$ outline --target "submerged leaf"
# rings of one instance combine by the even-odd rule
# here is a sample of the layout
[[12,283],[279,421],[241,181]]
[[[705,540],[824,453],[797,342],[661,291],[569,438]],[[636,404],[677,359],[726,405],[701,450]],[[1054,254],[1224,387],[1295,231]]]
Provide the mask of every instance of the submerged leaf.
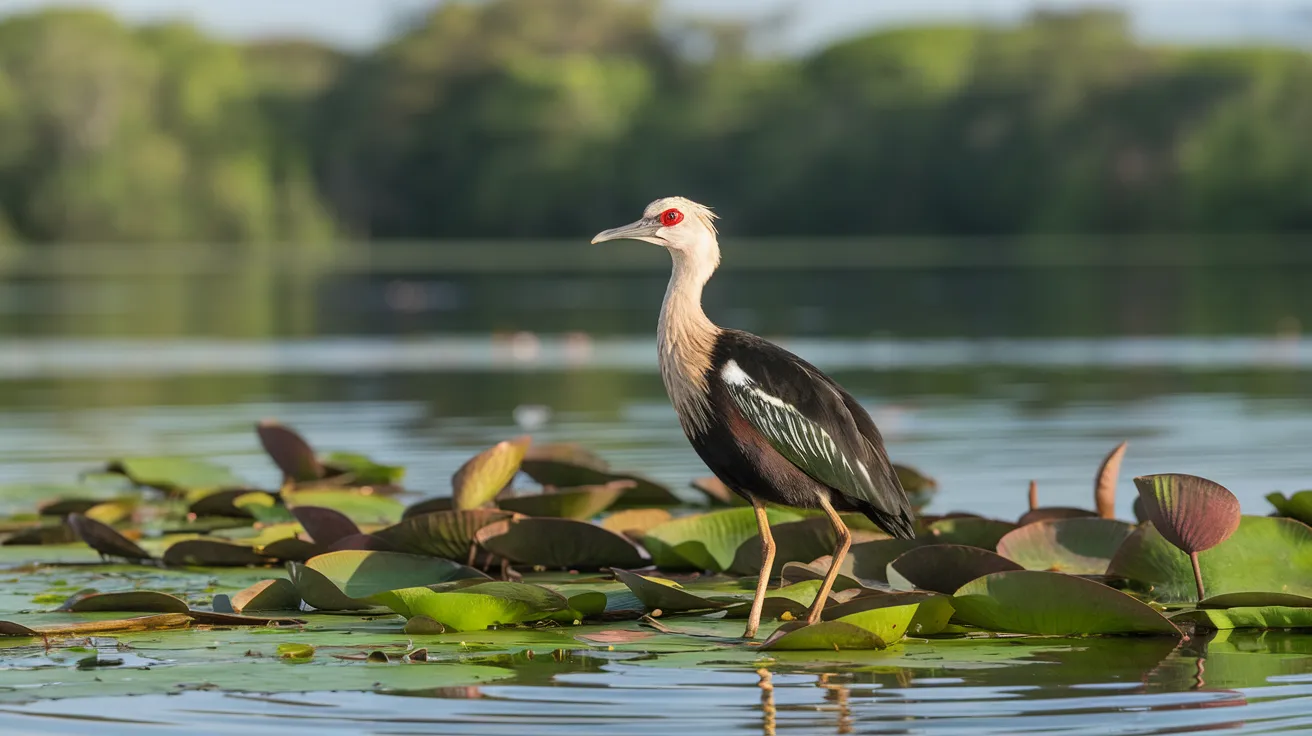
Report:
[[523,436],[512,440],[500,442],[470,459],[456,471],[452,479],[452,495],[456,509],[476,509],[491,501],[504,488],[509,484],[519,469],[531,441],[531,437]]
[[324,470],[311,446],[300,434],[272,419],[266,419],[257,424],[256,431],[264,450],[283,473],[286,478],[294,482],[310,482],[324,477]]
[[1159,532],[1170,542],[1188,554],[1208,550],[1226,540],[1239,526],[1241,513],[1238,500],[1229,490],[1209,480],[1195,476],[1179,474],[1163,474],[1134,478],[1145,512]]
[[486,550],[517,564],[536,565],[549,568],[596,569],[607,567],[639,567],[646,564],[639,549],[624,537],[591,523],[566,519],[524,517],[503,520],[481,528],[475,536],[477,543]]
[[895,589],[918,589],[950,594],[968,582],[984,575],[997,572],[1022,569],[1019,564],[988,550],[963,545],[943,544],[933,544],[912,548],[889,563],[887,571],[888,579]]
[[1103,574],[1117,550],[1134,529],[1130,524],[1112,519],[1089,517],[1060,519],[1027,525],[1010,532],[1001,539],[997,546],[999,554],[1016,562],[1027,569],[1051,570],[1076,574]]
[[1054,572],[1027,570],[992,573],[969,582],[954,594],[952,603],[956,611],[955,618],[967,624],[990,630],[1043,635],[1126,634],[1130,633],[1180,635],[1178,629],[1153,608],[1113,588],[1082,578]]

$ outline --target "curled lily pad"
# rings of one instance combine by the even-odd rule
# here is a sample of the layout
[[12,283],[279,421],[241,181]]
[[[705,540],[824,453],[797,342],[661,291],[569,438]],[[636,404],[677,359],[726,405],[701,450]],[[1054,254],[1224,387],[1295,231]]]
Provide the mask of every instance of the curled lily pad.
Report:
[[477,543],[485,549],[514,563],[536,565],[551,568],[568,568],[639,567],[646,564],[638,548],[622,536],[591,523],[569,519],[522,517],[502,520],[483,527],[475,536]]
[[330,508],[301,505],[291,508],[293,515],[316,544],[331,545],[343,538],[361,534],[360,530],[356,523],[339,511]]
[[625,482],[633,483],[621,495],[613,506],[618,508],[669,507],[682,505],[686,503],[667,486],[643,475],[630,472],[617,472],[608,476],[604,483]]
[[664,509],[653,508],[651,509],[631,509],[619,511],[608,515],[600,521],[600,525],[604,528],[617,533],[640,536],[650,529],[672,519],[670,512]]
[[457,631],[477,631],[493,626],[542,620],[568,607],[568,601],[558,593],[542,586],[511,582],[491,581],[450,591],[438,592],[422,587],[397,590],[376,596],[395,611],[407,617],[422,616],[437,622],[447,629]]
[[239,613],[286,610],[297,610],[300,606],[300,594],[290,580],[283,578],[262,580],[232,596],[230,603],[233,610]]
[[[738,549],[744,542],[757,536],[758,532],[754,510],[750,508],[734,508],[678,518],[650,529],[643,537],[643,544],[651,554],[653,562],[662,569],[691,569],[723,572],[731,567]],[[800,514],[770,507],[766,513],[772,525],[799,520]]]
[[176,597],[162,592],[143,590],[128,591],[101,593],[93,592],[79,593],[69,598],[58,610],[74,612],[140,612],[187,613],[190,607],[182,600]]
[[[1212,549],[1198,554],[1199,568],[1207,591],[1213,596],[1235,593],[1287,593],[1312,596],[1312,528],[1293,519],[1257,516],[1243,516],[1236,531],[1229,539]],[[1189,556],[1166,540],[1150,522],[1139,526],[1123,543],[1109,565],[1106,573],[1133,581],[1154,600],[1163,603],[1194,602],[1197,588]]]
[[[453,561],[396,552],[347,550],[326,553],[310,559],[304,566],[322,574],[346,596],[361,600],[385,591],[422,586],[469,578],[486,578],[482,573]],[[306,591],[299,585],[304,601],[321,608],[303,595]]]
[[1124,455],[1129,442],[1123,441],[1109,452],[1102,462],[1095,477],[1094,486],[1095,506],[1099,517],[1107,519],[1115,519],[1115,504],[1117,480]]
[[800,622],[787,623],[779,627],[761,646],[761,650],[790,651],[837,651],[874,650],[886,648],[887,644],[873,632],[857,625],[840,621],[823,621],[808,626]]
[[1130,524],[1112,519],[1089,517],[1061,519],[1026,525],[1010,532],[1000,540],[997,547],[999,554],[1018,563],[1026,569],[1051,570],[1076,574],[1103,574],[1122,543],[1134,530]]
[[433,556],[456,560],[467,560],[477,532],[488,525],[512,517],[512,512],[495,509],[472,509],[436,512],[407,518],[389,527],[377,531],[373,534],[399,551]]
[[616,579],[627,586],[648,611],[661,611],[668,614],[677,612],[720,609],[738,601],[731,598],[722,598],[714,599],[701,596],[686,590],[673,581],[666,579],[641,575],[617,568],[613,570]]
[[[828,517],[814,517],[780,524],[771,530],[776,546],[773,574],[777,574],[788,562],[809,562],[833,552],[836,542],[836,535]],[[761,538],[759,534],[739,544],[728,572],[740,575],[755,575],[759,573],[762,562]],[[852,529],[853,541],[859,543],[870,541],[877,533],[859,529]]]
[[1194,572],[1198,599],[1205,598],[1205,586],[1198,559],[1198,553],[1212,548],[1224,541],[1239,527],[1241,513],[1238,500],[1230,491],[1211,481],[1195,476],[1176,474],[1164,474],[1134,478],[1143,510],[1163,537],[1189,555]]
[[175,542],[163,553],[162,560],[168,566],[197,566],[230,567],[259,566],[269,564],[272,560],[249,547],[208,539],[192,539]]
[[326,472],[309,443],[297,432],[273,420],[264,420],[257,425],[256,430],[261,443],[265,451],[283,473],[286,478],[294,482],[309,482],[323,478]]
[[314,609],[325,611],[349,611],[370,609],[373,605],[369,602],[349,596],[342,592],[341,588],[321,572],[302,563],[288,563],[289,577],[301,600]]
[[497,502],[498,508],[535,517],[553,517],[582,520],[591,519],[617,502],[627,489],[636,487],[636,482],[629,480],[617,480],[603,485],[564,489],[552,492],[506,498]]
[[503,441],[473,457],[458,469],[452,479],[452,495],[456,509],[476,509],[489,502],[510,483],[518,471],[531,441],[527,435],[512,440]]
[[198,489],[217,489],[247,486],[246,482],[224,466],[204,461],[170,457],[136,457],[113,461],[107,467],[108,471],[125,475],[136,485],[154,488],[167,492],[181,492]]
[[80,540],[103,555],[134,560],[142,560],[151,559],[151,555],[139,546],[112,528],[102,523],[78,514],[70,514],[67,518],[66,522]]
[[1018,527],[1010,522],[971,516],[959,516],[940,519],[931,523],[929,527],[929,536],[934,543],[965,545],[994,551],[999,540],[1006,534]]
[[953,595],[955,619],[988,630],[1044,635],[1146,634],[1180,635],[1178,629],[1156,610],[1128,595],[1097,582],[1061,573],[1030,570],[1015,570],[990,574],[968,582]]
[[58,498],[37,504],[37,513],[42,516],[52,516],[62,518],[72,513],[84,514],[88,510],[103,502],[104,498],[73,498]]
[[354,490],[330,490],[312,489],[283,492],[282,498],[287,508],[294,511],[297,507],[308,506],[328,508],[339,512],[357,524],[390,524],[399,521],[405,506],[395,499],[388,496]]
[[912,548],[888,564],[887,573],[889,581],[895,588],[905,590],[916,589],[951,594],[968,582],[984,575],[997,572],[1022,569],[1020,565],[1002,556],[984,549],[962,545],[944,544],[933,544]]

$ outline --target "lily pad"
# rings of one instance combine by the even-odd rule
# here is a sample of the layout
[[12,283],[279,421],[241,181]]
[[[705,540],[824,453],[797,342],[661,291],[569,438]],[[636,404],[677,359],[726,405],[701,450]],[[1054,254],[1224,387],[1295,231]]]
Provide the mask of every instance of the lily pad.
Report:
[[308,482],[324,478],[325,471],[314,451],[306,440],[295,431],[273,420],[264,420],[257,425],[256,432],[265,451],[283,473],[284,477],[294,482]]
[[800,622],[787,623],[781,626],[762,644],[761,649],[767,651],[843,651],[884,649],[887,645],[881,638],[871,631],[851,623],[839,621],[823,621],[807,626]]
[[1017,525],[1021,527],[1032,524],[1049,521],[1077,518],[1094,518],[1098,516],[1094,511],[1072,507],[1037,507],[1028,511],[1018,519]]
[[1097,582],[1061,573],[1030,570],[1016,570],[990,574],[967,583],[952,596],[956,620],[988,630],[1044,635],[1147,634],[1180,635],[1178,629],[1156,610],[1126,594]]
[[265,545],[259,548],[260,554],[284,562],[292,561],[297,562],[303,562],[318,554],[329,551],[320,546],[298,538],[285,538]]
[[70,514],[67,518],[67,523],[80,540],[104,556],[120,557],[131,560],[142,560],[151,559],[151,555],[139,546],[112,528],[102,523],[78,514]]
[[1173,544],[1187,553],[1198,553],[1212,548],[1226,540],[1239,526],[1241,513],[1238,500],[1231,492],[1218,484],[1200,477],[1181,474],[1164,474],[1134,478],[1145,512],[1160,534]]
[[608,463],[595,454],[576,444],[570,443],[547,443],[534,445],[528,449],[523,458],[521,468],[530,477],[541,485],[562,488],[605,484],[610,480]]
[[294,511],[298,507],[307,506],[328,508],[339,512],[357,524],[391,524],[399,521],[404,510],[404,505],[395,499],[387,496],[353,490],[325,490],[315,489],[283,492],[282,497],[287,508]]
[[503,441],[473,457],[458,469],[452,479],[452,495],[456,509],[476,509],[493,500],[502,489],[509,485],[519,468],[531,441],[530,437],[525,436],[507,441]]
[[265,611],[296,610],[300,608],[301,596],[289,579],[279,578],[262,580],[232,596],[230,603],[234,611],[241,613]]
[[[763,600],[762,620],[769,620],[781,618],[786,614],[793,619],[805,618],[819,591],[821,580],[809,580],[778,588],[768,589]],[[753,602],[749,598],[725,608],[725,618],[747,618],[750,614],[750,610]],[[826,602],[826,612],[834,603],[834,594],[831,594]]]
[[68,599],[58,610],[73,612],[139,612],[186,613],[190,610],[186,602],[174,596],[162,592],[143,590],[101,593],[93,592],[76,594]]
[[[446,559],[414,555],[397,552],[348,550],[325,553],[306,561],[305,566],[320,573],[345,595],[356,600],[361,600],[385,591],[422,586],[469,578],[485,578],[486,576],[473,569]],[[306,603],[315,604],[303,595],[307,592],[297,584]]]
[[[1293,519],[1275,517],[1243,516],[1235,533],[1223,543],[1198,555],[1199,565],[1206,591],[1213,597],[1233,593],[1270,592],[1312,596],[1312,528]],[[1197,598],[1196,585],[1189,557],[1160,534],[1151,522],[1141,525],[1127,538],[1109,564],[1107,573],[1137,582],[1153,600],[1163,603],[1194,602]]]
[[1181,612],[1171,616],[1171,621],[1177,624],[1190,623],[1203,630],[1220,630],[1249,628],[1256,629],[1301,629],[1312,628],[1312,607],[1264,606],[1262,607],[1236,607],[1224,609],[1198,609]]
[[[731,567],[738,549],[744,542],[758,535],[756,519],[753,508],[734,508],[678,518],[650,529],[643,537],[643,544],[651,554],[653,563],[662,569],[690,569],[723,572]],[[772,525],[799,520],[801,515],[780,509],[769,508],[766,515]]]
[[108,471],[125,475],[136,485],[154,488],[167,492],[181,492],[198,489],[215,489],[247,486],[246,482],[226,467],[205,461],[173,457],[134,457],[113,461],[107,467]]
[[1271,606],[1292,607],[1312,607],[1312,596],[1287,593],[1257,592],[1241,592],[1212,596],[1198,603],[1199,608],[1265,607]]
[[372,534],[360,533],[342,537],[322,551],[325,552],[348,550],[400,551],[406,550],[397,550],[394,546],[382,539]]
[[[887,575],[887,565],[910,550],[926,545],[927,541],[923,539],[887,539],[866,542],[852,545],[844,559],[841,571],[866,584],[874,583],[885,584],[889,582]],[[823,566],[827,567],[830,558],[826,555]]]
[[184,613],[166,613],[155,615],[111,620],[81,621],[64,624],[38,625],[30,626],[10,621],[0,621],[0,636],[50,637],[55,636],[79,636],[162,630],[166,629],[185,628],[192,624],[192,616]]
[[934,543],[965,545],[994,551],[999,540],[1008,533],[1017,528],[1016,524],[1004,521],[971,516],[962,516],[939,519],[929,525],[929,537]]
[[1128,442],[1123,441],[1109,452],[1102,462],[1095,477],[1094,486],[1095,506],[1099,517],[1107,519],[1115,519],[1115,504],[1117,480],[1124,455],[1128,446]]
[[215,540],[198,539],[180,541],[173,544],[163,553],[162,560],[166,565],[178,567],[183,566],[236,567],[268,565],[273,560],[260,554],[250,547],[231,544]]
[[449,496],[441,496],[424,499],[408,506],[403,513],[402,520],[421,515],[443,511],[450,511],[454,509],[454,504],[453,499]]
[[536,565],[549,568],[596,569],[607,567],[640,567],[646,563],[639,549],[622,536],[591,523],[569,519],[523,517],[498,521],[479,530],[475,536],[477,543],[490,552],[518,564]]
[[875,592],[862,595],[850,601],[825,608],[821,616],[826,620],[848,620],[849,616],[874,608],[880,609],[913,604],[918,606],[906,631],[907,636],[929,636],[941,633],[946,629],[954,612],[950,596],[921,591],[911,592]]
[[[268,497],[267,507],[277,504],[277,496],[263,491],[243,488],[233,488],[188,495],[190,502],[188,512],[198,517],[206,517],[213,516],[239,518],[254,518],[249,508],[237,506],[236,501],[251,494],[260,494]],[[256,503],[251,499],[247,499],[248,503]]]
[[639,537],[652,528],[668,521],[673,518],[668,510],[657,508],[650,509],[631,509],[619,511],[608,515],[600,521],[600,526],[613,532],[631,535]]
[[511,582],[493,581],[444,592],[438,592],[422,587],[395,590],[377,597],[395,611],[407,617],[423,616],[437,622],[447,629],[457,631],[479,631],[494,625],[504,625],[541,620],[568,607],[568,601],[558,593],[542,586]]
[[385,488],[400,483],[405,473],[406,468],[378,463],[364,454],[335,451],[322,456],[320,460],[323,466],[328,480],[336,484],[348,483],[355,487],[364,487]]
[[497,501],[498,508],[536,517],[552,517],[583,520],[591,519],[614,504],[629,489],[636,487],[636,482],[629,480],[620,480],[601,485],[557,490],[553,492],[505,498]]
[[1280,493],[1267,494],[1266,498],[1276,509],[1280,515],[1296,519],[1306,524],[1312,524],[1312,490],[1302,490],[1287,497]]
[[1087,518],[1069,518],[1026,525],[1010,532],[999,541],[997,547],[999,554],[1018,563],[1026,569],[1051,570],[1076,574],[1104,574],[1117,550],[1135,528],[1130,524],[1112,519],[1091,517]]
[[360,530],[356,523],[339,511],[330,508],[299,505],[290,509],[293,515],[301,525],[314,543],[322,545],[331,545],[343,538],[361,534]]
[[895,589],[907,590],[916,589],[951,594],[968,582],[982,576],[997,572],[1023,569],[1016,562],[984,549],[962,545],[946,544],[933,544],[912,548],[888,564],[887,573],[888,579]]
[[666,579],[650,577],[620,569],[613,569],[616,579],[628,587],[648,611],[661,611],[667,614],[677,612],[720,609],[736,601],[723,599],[715,600],[701,596],[685,590],[675,582]]
[[62,521],[57,524],[44,524],[16,531],[4,539],[3,545],[27,546],[32,545],[58,545],[69,544],[80,540],[70,526]]
[[386,528],[377,531],[373,534],[400,551],[446,558],[454,560],[467,560],[474,542],[475,534],[484,527],[511,517],[511,512],[495,509],[471,509],[436,512],[410,517]]
[[[776,543],[776,551],[772,575],[777,575],[785,564],[792,562],[809,562],[833,552],[836,544],[836,535],[828,517],[814,517],[780,524],[772,529],[772,535]],[[728,572],[740,575],[758,575],[762,562],[761,538],[758,534],[740,544],[736,551]],[[860,529],[852,529],[852,538],[855,543],[864,543],[884,535]]]

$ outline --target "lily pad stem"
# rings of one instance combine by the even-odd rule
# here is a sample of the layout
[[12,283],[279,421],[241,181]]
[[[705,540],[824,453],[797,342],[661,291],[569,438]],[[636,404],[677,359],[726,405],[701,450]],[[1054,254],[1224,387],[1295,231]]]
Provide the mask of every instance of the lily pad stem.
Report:
[[1192,565],[1196,583],[1198,596],[1199,601],[1204,600],[1205,596],[1204,586],[1198,558],[1198,552],[1194,551],[1189,554]]

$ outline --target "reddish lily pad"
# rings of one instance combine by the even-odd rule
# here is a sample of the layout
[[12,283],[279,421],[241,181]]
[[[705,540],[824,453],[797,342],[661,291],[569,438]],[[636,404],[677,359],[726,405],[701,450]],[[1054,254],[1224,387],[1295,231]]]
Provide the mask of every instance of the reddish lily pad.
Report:
[[511,482],[520,467],[531,440],[527,435],[511,440],[503,441],[473,457],[458,469],[452,479],[453,497],[455,508],[465,510],[478,508],[489,502]]
[[617,480],[603,485],[564,489],[552,492],[512,497],[497,501],[497,506],[501,509],[536,517],[551,517],[581,520],[591,519],[617,502],[628,489],[635,488],[637,484],[631,480]]
[[639,549],[622,536],[591,523],[569,519],[522,517],[502,520],[483,527],[475,536],[476,543],[490,552],[518,564],[537,565],[549,568],[584,569],[598,569],[606,567],[640,567],[646,563]]
[[1026,569],[1049,570],[1078,574],[1099,575],[1105,573],[1111,559],[1124,541],[1134,530],[1133,525],[1113,519],[1094,517],[1081,518],[1077,517],[1025,525],[1005,535],[999,542],[997,547],[999,554],[1018,563]]
[[70,514],[67,518],[66,522],[80,540],[104,556],[119,557],[131,560],[143,560],[152,559],[151,555],[135,543],[107,525],[78,514]]
[[256,430],[261,443],[266,452],[283,473],[285,478],[298,483],[311,482],[322,478],[326,475],[323,467],[309,443],[295,431],[271,419],[266,419],[257,425]]
[[327,552],[345,550],[405,551],[396,549],[393,545],[375,535],[360,533],[342,537],[322,551]]
[[1229,490],[1209,480],[1195,476],[1179,474],[1164,474],[1134,478],[1147,515],[1159,532],[1170,542],[1188,554],[1208,550],[1226,540],[1239,526],[1241,513],[1238,500]]
[[1061,573],[1030,570],[1015,570],[985,575],[966,584],[952,596],[956,620],[988,630],[1043,635],[1154,634],[1180,636],[1178,629],[1159,612],[1130,596],[1097,582]]
[[933,544],[912,548],[888,564],[887,573],[889,582],[896,589],[910,590],[915,589],[951,594],[968,582],[982,576],[997,572],[1022,569],[1019,564],[988,550],[963,545]]
[[510,518],[513,512],[494,509],[471,509],[436,512],[410,517],[391,526],[372,533],[399,551],[445,558],[459,561],[468,559],[477,532],[488,525]]

